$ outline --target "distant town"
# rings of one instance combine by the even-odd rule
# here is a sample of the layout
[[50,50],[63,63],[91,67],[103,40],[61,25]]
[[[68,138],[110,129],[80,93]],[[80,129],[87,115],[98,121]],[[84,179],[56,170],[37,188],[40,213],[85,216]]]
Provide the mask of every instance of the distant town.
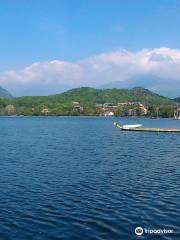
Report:
[[[106,103],[102,104],[96,103],[95,106],[96,114],[102,116],[112,116],[116,115],[129,116],[143,116],[147,115],[148,111],[148,110],[142,103],[130,102],[125,102],[123,103],[116,103],[118,104],[110,103]],[[83,113],[84,111],[84,107],[78,102],[72,102],[73,108],[73,110],[79,112],[79,113]],[[47,109],[46,109],[47,111],[49,110]],[[44,108],[43,110],[45,110]]]
[[116,116],[140,116],[157,118],[158,117],[174,117],[180,115],[180,107],[179,98],[173,100],[156,94],[146,89],[140,87],[131,89],[111,89],[103,90],[85,87],[73,89],[63,93],[55,95],[38,97],[39,96],[12,98],[14,97],[0,98],[0,116],[11,116],[15,115],[20,116],[87,116],[103,116],[107,117]]
[[[107,117],[118,116],[137,116],[164,117],[172,117],[176,114],[180,114],[180,107],[176,108],[173,107],[175,106],[164,107],[160,107],[146,106],[143,104],[139,102],[120,102],[116,104],[112,103],[106,103],[102,104],[96,103],[94,106],[94,111],[90,113],[87,110],[81,103],[77,101],[73,101],[71,105],[70,114],[68,115],[88,115],[103,116]],[[59,115],[59,114],[54,114],[49,107],[45,106],[43,106],[41,110],[40,108],[38,113],[35,107],[31,108],[31,114],[28,115],[39,115],[43,116],[52,115]],[[14,105],[10,104],[5,107],[3,111],[1,109],[1,115],[26,115],[28,114],[23,114],[23,112],[19,112]],[[60,115],[64,115],[65,114],[61,114]]]

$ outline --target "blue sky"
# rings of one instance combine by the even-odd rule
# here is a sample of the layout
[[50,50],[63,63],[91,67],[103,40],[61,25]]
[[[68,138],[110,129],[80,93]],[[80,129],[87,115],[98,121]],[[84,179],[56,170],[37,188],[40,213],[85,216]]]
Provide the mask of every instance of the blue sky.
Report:
[[[9,71],[19,71],[36,62],[46,62],[56,60],[68,62],[75,62],[90,58],[99,54],[120,51],[123,49],[133,53],[146,49],[158,49],[164,47],[172,49],[180,49],[180,33],[179,29],[180,17],[180,1],[176,0],[84,0],[25,0],[1,0],[0,5],[0,52],[1,56],[0,61],[0,74]],[[8,87],[3,79],[2,84]]]
[[156,48],[162,46],[166,46],[174,48],[180,48],[180,33],[179,29],[180,17],[180,6],[179,1],[168,0],[119,0],[115,1],[101,0],[45,0],[47,1],[39,0],[38,1],[32,0],[2,0],[0,10],[0,30],[1,34],[0,43],[0,49],[1,57],[0,61],[1,69],[25,65],[40,60],[47,60],[59,58],[65,60],[75,60],[88,57],[106,51],[110,51],[124,48],[130,50],[138,50],[144,48]]

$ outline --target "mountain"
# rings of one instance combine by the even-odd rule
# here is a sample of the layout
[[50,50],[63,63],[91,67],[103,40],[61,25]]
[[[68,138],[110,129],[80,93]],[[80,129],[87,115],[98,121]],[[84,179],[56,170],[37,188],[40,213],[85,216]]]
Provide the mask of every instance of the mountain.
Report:
[[12,95],[6,90],[4,88],[0,87],[0,98],[12,98]]
[[164,78],[160,77],[150,74],[142,74],[144,75],[140,75],[132,77],[123,81],[119,81],[111,82],[108,84],[100,86],[100,87],[104,89],[111,88],[116,88],[120,89],[123,88],[127,88],[129,89],[134,87],[135,86],[141,86],[159,94],[166,96],[170,98],[173,98],[178,95],[180,91],[180,87],[179,80],[172,79],[168,78]]
[[180,104],[180,97],[178,97],[172,100],[176,101],[174,102],[179,102]]
[[107,103],[130,102],[140,102],[148,104],[156,105],[167,104],[172,104],[173,100],[159,95],[152,92],[144,88],[138,87],[130,89],[98,89],[87,87],[80,87],[82,88],[77,88],[69,90],[63,93],[48,96],[44,96],[20,97],[13,100],[16,104],[23,104],[28,105],[32,103],[32,105],[36,103],[48,105],[54,105],[58,104],[71,105],[75,101],[80,103],[85,106],[93,106],[97,103]]
[[60,99],[58,100],[63,99],[67,102],[78,101],[86,105],[93,105],[97,103],[103,103],[108,102],[112,103],[125,102],[140,102],[148,104],[158,105],[163,104],[172,104],[172,100],[169,99],[161,96],[152,92],[147,89],[140,87],[133,88],[129,90],[130,89],[115,89],[117,88],[111,89],[98,89],[86,87],[82,87],[82,88],[73,89],[61,94],[53,96]]
[[113,103],[111,104],[117,105],[117,103],[134,102],[140,102],[152,108],[159,106],[162,108],[171,108],[175,105],[174,101],[168,98],[159,95],[152,92],[147,89],[140,87],[129,89],[98,89],[87,87],[83,87],[70,90],[60,94],[47,96],[33,96],[21,97],[10,99],[0,99],[0,114],[2,115],[6,114],[8,108],[10,112],[19,115],[42,115],[42,110],[48,111],[48,114],[53,115],[77,115],[81,113],[76,111],[74,107],[76,105],[77,108],[82,106],[84,110],[82,114],[88,115],[92,115],[96,114],[96,104]]

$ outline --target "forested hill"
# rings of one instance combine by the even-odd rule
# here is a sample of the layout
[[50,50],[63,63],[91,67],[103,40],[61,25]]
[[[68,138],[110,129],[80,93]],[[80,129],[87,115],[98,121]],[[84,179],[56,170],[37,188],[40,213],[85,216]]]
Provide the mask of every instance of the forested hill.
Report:
[[130,89],[106,89],[102,90],[93,88],[83,87],[81,88],[73,89],[61,94],[55,95],[48,98],[54,99],[58,99],[63,101],[66,102],[78,101],[86,105],[93,105],[97,103],[104,103],[108,102],[108,103],[129,102],[141,102],[146,104],[155,105],[168,104],[172,104],[173,101],[165,97],[161,96],[158,95],[146,89],[139,87],[133,88],[129,90]]
[[84,110],[84,114],[94,114],[97,103],[98,104],[112,103],[110,104],[139,102],[147,106],[165,106],[174,105],[174,101],[162,96],[160,96],[146,89],[139,87],[134,88],[129,90],[127,89],[98,89],[86,87],[83,87],[70,90],[60,94],[48,96],[42,96],[22,97],[10,99],[0,99],[0,114],[2,115],[7,112],[7,107],[9,107],[8,111],[20,115],[41,115],[43,109],[48,109],[46,113],[53,115],[69,115],[74,114],[74,109],[78,109],[77,104],[74,108],[73,102],[78,102],[80,106],[82,106]]

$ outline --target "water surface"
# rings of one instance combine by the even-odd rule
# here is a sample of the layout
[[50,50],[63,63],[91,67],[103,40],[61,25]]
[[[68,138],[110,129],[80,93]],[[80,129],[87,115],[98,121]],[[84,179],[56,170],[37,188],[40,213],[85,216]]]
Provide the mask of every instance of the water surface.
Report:
[[[158,239],[180,239],[178,234],[180,222],[180,134],[173,133],[122,132],[113,126],[113,121],[118,120],[111,118],[71,117],[0,117],[0,190],[1,194],[0,201],[0,240],[26,240],[30,239],[47,240],[65,239],[70,240],[120,239],[124,240],[139,239],[156,239],[154,235],[137,238],[134,233],[135,227],[140,226],[148,228],[167,228],[174,229],[175,235],[168,235],[158,236]],[[180,127],[180,121],[175,121],[168,119],[152,120],[146,119],[124,118],[119,120],[125,124],[142,123],[149,127]]]

